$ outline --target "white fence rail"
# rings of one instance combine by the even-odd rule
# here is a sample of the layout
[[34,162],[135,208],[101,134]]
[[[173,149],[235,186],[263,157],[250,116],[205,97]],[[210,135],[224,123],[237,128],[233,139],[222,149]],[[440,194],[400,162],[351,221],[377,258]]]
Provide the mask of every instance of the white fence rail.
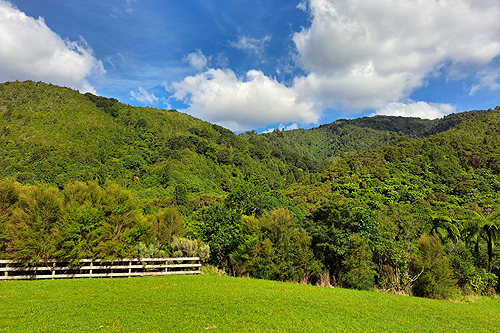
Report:
[[67,261],[45,261],[36,265],[24,265],[23,263],[7,260],[0,260],[0,280],[39,279],[82,278],[128,277],[169,275],[200,274],[201,265],[199,257],[184,257],[180,258],[162,258],[128,259],[121,259],[110,261],[86,259],[80,260],[79,265],[72,265]]

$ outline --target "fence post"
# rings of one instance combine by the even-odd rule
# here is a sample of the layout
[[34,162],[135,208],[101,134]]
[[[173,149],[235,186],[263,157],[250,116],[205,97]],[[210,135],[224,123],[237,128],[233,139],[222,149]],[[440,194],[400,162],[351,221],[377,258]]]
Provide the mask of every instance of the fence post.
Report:
[[54,277],[55,273],[56,262],[53,262],[52,269],[52,274]]
[[[128,273],[131,274],[131,270],[130,266],[132,266],[132,261],[129,261],[129,266]],[[130,278],[130,274],[128,277]]]
[[91,269],[89,271],[89,278],[92,278],[92,271],[93,273],[92,266],[93,268],[92,258],[90,261],[90,265]]
[[[8,272],[7,269],[4,273],[4,276],[8,276]],[[9,263],[7,263],[6,266],[6,268],[9,268]]]

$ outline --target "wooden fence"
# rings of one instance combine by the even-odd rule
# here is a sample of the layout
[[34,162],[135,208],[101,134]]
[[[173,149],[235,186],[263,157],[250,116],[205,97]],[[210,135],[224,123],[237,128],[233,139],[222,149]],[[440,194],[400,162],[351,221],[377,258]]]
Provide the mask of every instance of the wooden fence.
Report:
[[6,260],[0,260],[0,280],[33,279],[85,278],[120,277],[155,276],[163,275],[196,274],[200,274],[201,265],[199,257],[183,257],[181,258],[158,258],[136,259],[120,259],[112,261],[85,259],[81,260],[78,265],[70,265],[70,262],[60,261],[45,261],[36,265],[26,265],[17,262]]

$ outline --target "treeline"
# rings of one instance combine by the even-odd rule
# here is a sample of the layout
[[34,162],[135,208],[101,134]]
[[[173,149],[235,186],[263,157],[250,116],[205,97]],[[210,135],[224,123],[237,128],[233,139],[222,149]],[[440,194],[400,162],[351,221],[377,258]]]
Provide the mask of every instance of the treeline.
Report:
[[147,215],[143,213],[131,192],[114,184],[109,184],[103,189],[96,182],[88,183],[77,182],[68,184],[62,191],[55,187],[51,187],[43,184],[23,186],[10,179],[0,182],[0,257],[26,263],[39,263],[50,259],[68,260],[76,264],[83,258],[102,258],[112,260],[118,258],[144,258],[170,255],[181,256],[199,255],[204,260],[208,258],[209,248],[201,242],[184,239],[185,228],[182,214],[174,207],[157,210],[156,214]]
[[490,251],[494,245],[488,242],[496,237],[500,210],[493,210],[486,216],[472,212],[468,219],[457,222],[447,216],[421,215],[422,207],[412,208],[410,204],[393,206],[390,212],[370,209],[366,204],[352,199],[340,199],[323,203],[308,214],[275,191],[271,191],[246,184],[235,188],[222,202],[201,208],[186,216],[180,212],[186,209],[183,205],[160,208],[153,214],[145,214],[143,208],[131,192],[114,184],[101,187],[96,183],[70,183],[63,190],[45,185],[22,185],[12,180],[4,180],[0,185],[0,257],[28,263],[35,263],[50,259],[69,260],[76,264],[82,258],[116,258],[196,255],[236,276],[242,276],[371,290],[377,288],[389,291],[427,297],[444,298],[457,296],[460,292],[468,294],[492,294],[498,286],[498,257],[496,252]]

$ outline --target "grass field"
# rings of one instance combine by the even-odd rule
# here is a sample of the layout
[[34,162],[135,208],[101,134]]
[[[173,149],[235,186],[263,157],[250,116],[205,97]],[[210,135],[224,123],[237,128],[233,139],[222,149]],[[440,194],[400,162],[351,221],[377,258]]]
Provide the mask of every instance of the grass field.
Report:
[[210,330],[222,332],[261,331],[301,332],[305,331],[326,332],[500,332],[500,299],[482,298],[472,303],[458,303],[425,299],[373,292],[366,292],[341,289],[332,289],[269,281],[210,275],[194,276],[169,276],[145,278],[52,280],[36,281],[0,281],[0,332],[81,332],[106,331],[147,332],[193,332]]

